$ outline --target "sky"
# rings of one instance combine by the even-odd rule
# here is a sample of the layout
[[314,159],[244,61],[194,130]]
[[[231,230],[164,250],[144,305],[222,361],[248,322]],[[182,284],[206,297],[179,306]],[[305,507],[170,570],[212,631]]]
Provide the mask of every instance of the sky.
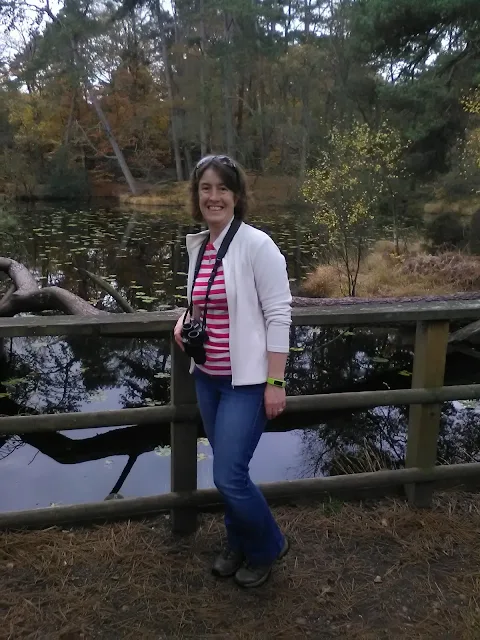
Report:
[[[34,21],[38,14],[34,7],[40,8],[46,4],[43,0],[26,0],[24,5],[30,5],[32,8],[27,7],[25,12],[27,19],[25,23],[15,24],[13,29],[9,30],[6,25],[0,25],[0,55],[3,60],[7,59],[13,54],[17,48],[22,46],[28,37],[28,33],[29,27],[33,26]],[[52,12],[56,13],[61,5],[60,0],[50,0],[50,7]]]

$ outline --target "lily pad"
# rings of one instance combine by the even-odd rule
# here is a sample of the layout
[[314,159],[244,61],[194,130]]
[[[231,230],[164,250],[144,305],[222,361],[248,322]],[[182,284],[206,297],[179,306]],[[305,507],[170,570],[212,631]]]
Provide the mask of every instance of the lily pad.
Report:
[[171,456],[171,447],[169,446],[158,446],[154,448],[154,453],[159,456],[164,457]]

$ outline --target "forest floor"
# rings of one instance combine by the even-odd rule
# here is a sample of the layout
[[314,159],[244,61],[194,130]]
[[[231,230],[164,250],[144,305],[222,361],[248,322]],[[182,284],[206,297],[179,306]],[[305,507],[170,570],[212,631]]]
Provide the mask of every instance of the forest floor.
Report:
[[63,639],[91,638],[114,639],[210,638],[244,640],[266,640],[303,638],[361,640],[477,640],[480,636],[480,497],[470,494],[449,493],[436,496],[433,510],[414,510],[399,500],[390,499],[366,504],[333,502],[300,505],[273,509],[279,522],[291,541],[291,551],[275,568],[269,583],[258,589],[244,591],[231,580],[216,580],[209,571],[210,560],[221,544],[223,523],[219,514],[203,514],[197,534],[186,538],[173,538],[166,515],[150,520],[95,526],[0,534],[0,638]]

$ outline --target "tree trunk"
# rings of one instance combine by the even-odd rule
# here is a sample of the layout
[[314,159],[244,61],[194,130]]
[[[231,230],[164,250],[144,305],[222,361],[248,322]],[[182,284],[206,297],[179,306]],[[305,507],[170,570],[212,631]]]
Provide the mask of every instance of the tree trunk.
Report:
[[[308,157],[310,125],[309,99],[310,95],[310,86],[309,77],[304,77],[302,84],[302,107],[301,118],[302,136],[300,152],[299,171],[299,178],[302,182],[305,177]],[[305,42],[308,43],[310,34],[310,5],[308,0],[304,1],[304,34]],[[308,49],[305,49],[305,56],[308,56]],[[305,63],[308,63],[306,58]]]
[[302,130],[302,136],[300,152],[299,169],[299,179],[303,182],[306,172],[308,152],[309,140],[309,136],[308,129],[305,123],[303,123]]
[[166,38],[161,9],[160,0],[155,0],[154,4],[157,21],[157,26],[160,34],[161,52],[170,106],[171,122],[170,128],[176,168],[177,180],[182,182],[184,178],[179,140],[178,121],[178,117],[174,102],[174,96],[173,83],[168,53]]
[[204,0],[200,0],[200,31],[201,47],[200,70],[200,143],[201,157],[204,157],[207,153],[207,120],[206,91],[206,38],[205,29]]
[[311,13],[310,4],[309,0],[304,0],[304,30],[305,40],[307,43],[310,31]]
[[233,22],[232,18],[225,12],[224,15],[224,38],[226,49],[223,62],[223,92],[224,110],[225,136],[226,150],[228,155],[234,155],[235,150],[234,143],[234,132],[232,106],[232,71],[230,61],[230,34]]
[[193,168],[192,156],[190,147],[188,145],[184,147],[184,154],[187,172],[188,175],[191,175]]
[[77,90],[76,87],[73,91],[71,101],[69,115],[65,131],[64,138],[64,145],[65,147],[69,144],[71,136],[72,126],[73,128],[75,110],[77,94]]
[[263,79],[259,79],[259,86],[257,96],[257,111],[259,116],[258,120],[260,129],[259,133],[260,143],[260,149],[259,153],[260,167],[261,171],[263,172],[265,168],[265,162],[267,155],[267,151],[265,129],[265,120],[263,110],[263,104],[264,88]]
[[238,141],[241,139],[243,126],[244,105],[245,89],[245,73],[243,70],[242,72],[239,89],[237,108],[236,136]]
[[292,18],[292,1],[290,0],[288,3],[288,18],[285,22],[284,31],[284,47],[285,53],[287,50],[289,45],[290,37],[290,33]]
[[93,89],[88,89],[88,95],[103,126],[122,171],[131,191],[134,196],[138,193],[135,181],[133,177],[123,154],[111,129],[107,118],[101,106],[99,101],[93,91]]

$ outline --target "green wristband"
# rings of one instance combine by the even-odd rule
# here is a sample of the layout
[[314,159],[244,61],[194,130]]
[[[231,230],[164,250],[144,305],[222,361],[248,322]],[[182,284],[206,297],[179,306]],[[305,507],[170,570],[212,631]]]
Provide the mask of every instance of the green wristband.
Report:
[[286,384],[286,381],[270,377],[268,377],[267,380],[267,384],[278,387],[285,388]]

